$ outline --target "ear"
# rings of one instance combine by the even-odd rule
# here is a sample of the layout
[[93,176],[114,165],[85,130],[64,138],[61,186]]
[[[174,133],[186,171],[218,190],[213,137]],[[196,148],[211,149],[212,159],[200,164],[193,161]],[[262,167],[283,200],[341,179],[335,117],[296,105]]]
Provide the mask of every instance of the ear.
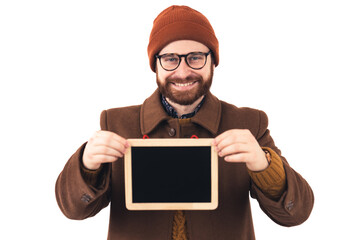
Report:
[[211,65],[213,72],[215,69],[215,61],[213,53],[209,54],[211,55]]
[[155,64],[154,62],[155,66],[155,73],[158,73],[158,67],[159,69],[158,63],[159,65],[159,59],[157,58],[155,58]]

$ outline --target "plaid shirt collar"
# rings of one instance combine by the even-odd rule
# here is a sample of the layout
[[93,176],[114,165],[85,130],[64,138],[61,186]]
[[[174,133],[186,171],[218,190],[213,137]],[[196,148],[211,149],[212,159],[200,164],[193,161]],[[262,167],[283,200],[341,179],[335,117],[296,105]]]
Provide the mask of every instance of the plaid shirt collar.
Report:
[[161,95],[161,102],[165,110],[168,115],[174,118],[177,118],[184,119],[193,117],[200,109],[204,101],[206,96],[204,96],[204,98],[202,100],[194,110],[193,112],[186,114],[183,115],[179,117],[176,111],[169,103],[163,95]]

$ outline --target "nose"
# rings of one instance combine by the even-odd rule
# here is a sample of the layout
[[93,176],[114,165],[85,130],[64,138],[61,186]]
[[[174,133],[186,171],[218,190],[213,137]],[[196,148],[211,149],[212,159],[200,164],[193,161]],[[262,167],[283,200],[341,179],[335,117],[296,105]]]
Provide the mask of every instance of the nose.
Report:
[[185,78],[191,74],[191,69],[187,64],[184,57],[182,57],[180,64],[176,70],[175,71],[175,75],[180,78]]

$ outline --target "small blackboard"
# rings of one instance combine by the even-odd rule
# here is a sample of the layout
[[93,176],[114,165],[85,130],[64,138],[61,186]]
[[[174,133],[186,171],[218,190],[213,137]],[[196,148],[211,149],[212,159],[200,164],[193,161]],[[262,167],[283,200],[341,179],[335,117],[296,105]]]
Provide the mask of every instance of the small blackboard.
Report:
[[125,157],[125,197],[127,209],[132,210],[208,210],[217,208],[218,202],[218,161],[217,154],[211,144],[214,139],[127,139],[131,146],[127,150]]

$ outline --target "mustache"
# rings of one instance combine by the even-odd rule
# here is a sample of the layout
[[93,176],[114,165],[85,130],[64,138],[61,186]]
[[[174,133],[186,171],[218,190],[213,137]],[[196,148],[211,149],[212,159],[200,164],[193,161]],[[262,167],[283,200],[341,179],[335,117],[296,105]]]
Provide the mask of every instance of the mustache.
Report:
[[190,75],[185,78],[171,77],[167,77],[166,80],[167,83],[186,83],[198,81],[202,82],[203,80],[203,78],[201,76],[197,75]]

